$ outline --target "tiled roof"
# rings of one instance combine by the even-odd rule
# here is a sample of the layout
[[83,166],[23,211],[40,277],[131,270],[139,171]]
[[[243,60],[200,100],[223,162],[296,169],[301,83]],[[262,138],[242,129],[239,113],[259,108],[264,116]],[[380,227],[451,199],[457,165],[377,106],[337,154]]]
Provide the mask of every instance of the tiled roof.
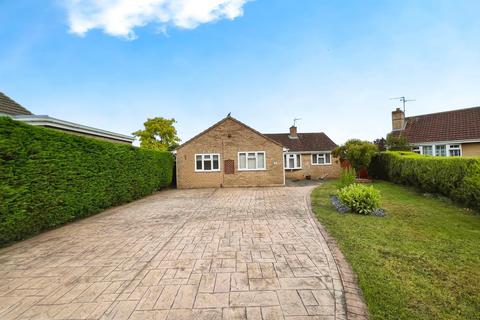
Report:
[[175,149],[178,150],[182,148],[187,144],[193,141],[211,130],[224,123],[225,121],[230,120],[235,122],[253,132],[276,144],[281,146],[281,143],[273,139],[267,135],[265,135],[250,127],[244,123],[236,119],[229,114],[229,115],[200,133],[185,142]]
[[410,143],[416,143],[442,141],[451,141],[480,139],[480,107],[473,107],[475,108],[462,109],[430,114],[415,116],[406,118],[405,128],[402,132]]
[[297,152],[302,151],[330,151],[336,148],[337,146],[327,135],[322,132],[317,133],[297,133],[298,138],[290,138],[289,133],[271,134],[266,134],[264,135],[280,143],[291,151]]
[[6,114],[14,116],[17,115],[32,115],[32,113],[16,102],[1,92],[0,93],[0,114]]

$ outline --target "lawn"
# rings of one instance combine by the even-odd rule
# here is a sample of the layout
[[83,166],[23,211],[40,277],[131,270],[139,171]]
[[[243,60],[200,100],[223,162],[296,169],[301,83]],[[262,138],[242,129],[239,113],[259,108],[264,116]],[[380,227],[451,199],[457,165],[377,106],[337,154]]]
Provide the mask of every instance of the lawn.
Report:
[[386,217],[363,216],[355,214],[338,214],[330,203],[329,196],[335,193],[335,182],[329,182],[317,188],[312,194],[312,204],[315,214],[328,231],[337,241],[342,251],[358,276],[360,285],[372,319],[480,319],[480,216],[466,209],[461,208],[439,199],[428,197],[409,188],[385,182],[378,182],[373,185],[382,193],[381,206],[387,210]]

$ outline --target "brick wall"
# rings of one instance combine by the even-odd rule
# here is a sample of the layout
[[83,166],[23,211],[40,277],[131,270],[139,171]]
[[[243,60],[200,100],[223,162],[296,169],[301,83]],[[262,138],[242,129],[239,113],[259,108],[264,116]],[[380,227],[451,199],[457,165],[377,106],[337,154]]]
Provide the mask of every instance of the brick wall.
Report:
[[[284,184],[283,160],[283,147],[262,136],[234,120],[230,119],[226,120],[177,150],[177,188],[184,188],[222,187],[250,186],[280,186]],[[266,170],[260,171],[238,171],[238,152],[243,152],[246,151],[266,151]],[[195,154],[200,154],[203,153],[216,153],[220,154],[220,172],[195,172]],[[234,174],[224,174],[224,160],[234,160]]]
[[468,157],[474,156],[479,157],[480,155],[480,143],[464,143],[466,144],[462,144],[462,155]]
[[305,179],[305,176],[310,175],[314,179],[318,179],[322,177],[332,178],[336,178],[340,176],[341,168],[340,161],[336,158],[332,158],[332,165],[312,165],[311,154],[302,154],[301,157],[302,165],[302,169],[294,170],[286,169],[286,179]]

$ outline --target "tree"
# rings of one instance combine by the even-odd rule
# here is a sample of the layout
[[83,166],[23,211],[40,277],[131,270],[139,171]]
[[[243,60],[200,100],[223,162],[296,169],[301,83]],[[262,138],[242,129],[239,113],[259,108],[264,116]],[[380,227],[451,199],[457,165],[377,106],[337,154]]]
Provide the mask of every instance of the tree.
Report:
[[374,144],[378,147],[379,151],[386,151],[386,139],[382,137],[383,138],[376,139],[373,141],[373,145]]
[[145,129],[134,132],[133,135],[140,139],[140,147],[142,148],[158,150],[163,151],[172,151],[179,145],[180,139],[177,135],[177,132],[173,124],[176,123],[175,119],[166,119],[162,117],[157,117],[152,119],[148,119],[144,124]]
[[355,169],[357,173],[361,171],[361,169],[366,169],[369,165],[374,154],[379,151],[377,146],[372,143],[367,141],[363,141],[356,139],[352,139],[347,141],[344,145],[340,146],[333,150],[332,155],[341,159],[342,160],[348,160],[351,166]]
[[406,138],[402,133],[398,136],[394,135],[391,133],[387,135],[386,144],[387,149],[393,151],[411,151],[411,147],[408,142]]

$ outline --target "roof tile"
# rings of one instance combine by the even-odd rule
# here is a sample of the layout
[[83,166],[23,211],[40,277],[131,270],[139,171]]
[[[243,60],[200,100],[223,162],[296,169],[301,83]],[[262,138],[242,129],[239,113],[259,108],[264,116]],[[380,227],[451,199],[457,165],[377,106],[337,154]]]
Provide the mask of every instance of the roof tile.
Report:
[[480,107],[473,107],[475,108],[462,109],[430,114],[415,116],[406,118],[406,125],[403,132],[410,143],[416,143],[442,141],[450,141],[465,140],[480,139]]

